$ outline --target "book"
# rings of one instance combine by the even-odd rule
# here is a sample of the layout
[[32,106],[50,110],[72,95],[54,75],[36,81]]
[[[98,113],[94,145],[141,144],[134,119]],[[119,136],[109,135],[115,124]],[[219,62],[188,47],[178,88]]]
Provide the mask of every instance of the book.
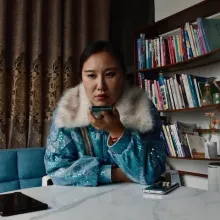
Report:
[[211,19],[201,18],[202,27],[204,31],[205,37],[207,39],[207,43],[209,52],[213,50],[219,49],[220,47],[220,19]]
[[183,152],[184,150],[185,157],[191,157],[191,155],[190,148],[189,148],[186,136],[186,134],[198,135],[198,132],[196,132],[197,128],[197,125],[195,124],[189,124],[177,121],[175,123],[177,130],[177,131],[182,148]]
[[193,158],[204,158],[205,156],[205,141],[204,137],[203,137],[196,135],[186,134],[186,137],[188,145],[190,150],[191,156]]

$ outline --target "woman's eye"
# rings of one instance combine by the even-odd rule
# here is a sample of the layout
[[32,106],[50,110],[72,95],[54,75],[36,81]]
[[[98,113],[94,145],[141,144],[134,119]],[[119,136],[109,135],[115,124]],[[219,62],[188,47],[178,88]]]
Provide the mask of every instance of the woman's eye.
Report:
[[109,78],[114,77],[116,73],[114,72],[108,72],[105,74],[107,78],[108,76]]
[[88,76],[88,78],[93,78],[91,79],[95,78],[96,75],[94,74],[90,74],[86,76]]

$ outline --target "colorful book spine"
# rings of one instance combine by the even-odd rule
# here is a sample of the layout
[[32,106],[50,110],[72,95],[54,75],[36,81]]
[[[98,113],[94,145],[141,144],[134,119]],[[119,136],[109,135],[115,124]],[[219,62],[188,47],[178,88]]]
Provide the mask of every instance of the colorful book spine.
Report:
[[193,108],[194,107],[191,94],[188,81],[187,76],[185,74],[181,74],[181,78],[182,77],[185,90],[187,98],[188,104],[189,104],[189,108]]
[[199,107],[199,104],[197,99],[196,92],[194,87],[194,83],[192,83],[191,75],[188,74],[187,76],[190,90],[192,96],[193,104],[194,107]]
[[159,87],[161,92],[162,99],[163,105],[163,109],[166,110],[168,109],[168,101],[167,99],[165,86],[164,82],[164,78],[162,74],[160,73],[159,77],[158,78]]
[[193,29],[194,33],[194,34],[196,45],[198,51],[198,55],[202,55],[202,53],[200,47],[199,41],[198,38],[197,29]]
[[203,19],[199,17],[198,19],[197,17],[197,22],[199,26],[202,36],[206,50],[206,53],[210,52],[210,48],[208,42],[205,32],[202,20]]
[[193,40],[192,34],[190,28],[189,22],[187,22],[186,25],[186,31],[188,35],[191,48],[192,48],[193,57],[196,57],[197,55],[195,48],[195,46]]
[[198,37],[201,50],[202,54],[206,54],[206,51],[205,46],[203,42],[202,35],[200,30],[198,26],[197,31]]
[[181,38],[182,42],[183,54],[183,61],[187,60],[188,58],[187,50],[185,36],[184,32],[184,28],[182,26],[181,28]]
[[166,153],[168,156],[172,156],[172,155],[169,148],[167,141],[165,137],[165,135],[163,131],[161,131],[161,136],[160,134],[162,141],[163,139],[164,146],[165,144],[165,149]]
[[143,39],[139,38],[137,40],[137,49],[138,63],[138,70],[143,69],[142,56],[142,40]]
[[188,33],[185,27],[184,30],[186,42],[188,54],[188,59],[190,59],[194,57],[193,54],[190,42]]
[[166,79],[167,84],[168,88],[169,95],[171,100],[172,109],[176,109],[176,108],[173,95],[171,88],[170,81],[169,79]]

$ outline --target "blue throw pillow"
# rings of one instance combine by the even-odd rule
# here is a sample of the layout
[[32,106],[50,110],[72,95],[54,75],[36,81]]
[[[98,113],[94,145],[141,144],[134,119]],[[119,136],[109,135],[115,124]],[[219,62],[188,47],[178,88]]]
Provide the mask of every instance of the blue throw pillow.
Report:
[[5,182],[13,181],[14,180],[18,180],[17,163],[17,152],[14,150],[0,150],[0,183]]
[[18,150],[17,155],[18,153],[18,175],[19,179],[27,179],[42,178],[46,173],[45,169],[44,160],[45,148],[28,148],[24,150]]

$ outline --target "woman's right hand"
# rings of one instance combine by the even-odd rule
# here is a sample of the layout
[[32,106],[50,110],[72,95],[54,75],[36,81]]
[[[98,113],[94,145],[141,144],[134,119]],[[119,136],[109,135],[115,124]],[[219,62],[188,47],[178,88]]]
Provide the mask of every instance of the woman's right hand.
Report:
[[112,172],[111,177],[112,175],[112,181],[117,183],[122,182],[132,182],[124,173],[120,168],[112,168]]

